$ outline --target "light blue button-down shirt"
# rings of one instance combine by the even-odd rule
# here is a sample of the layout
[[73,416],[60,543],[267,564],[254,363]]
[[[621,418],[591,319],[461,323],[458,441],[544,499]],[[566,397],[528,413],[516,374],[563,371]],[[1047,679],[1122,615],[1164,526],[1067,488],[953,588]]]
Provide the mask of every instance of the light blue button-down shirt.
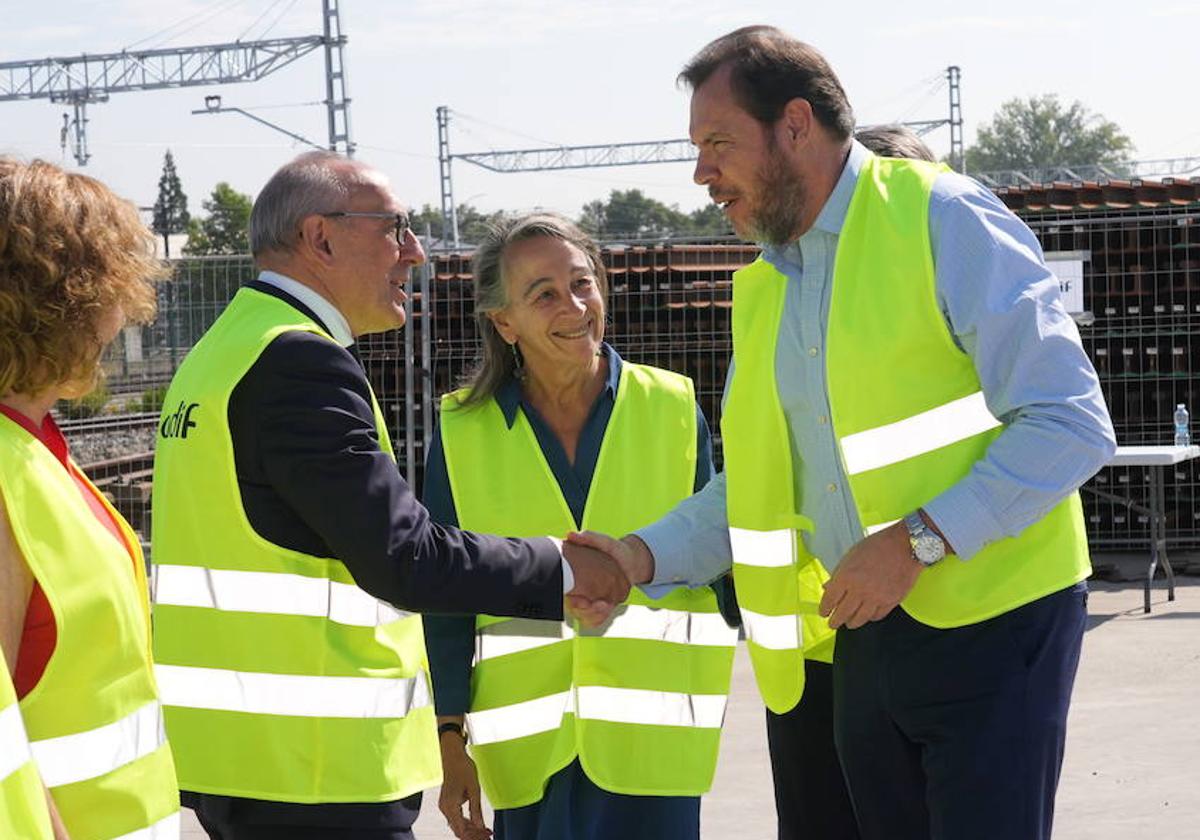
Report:
[[[934,181],[928,218],[939,302],[955,341],[973,360],[989,410],[1007,426],[968,475],[923,506],[961,558],[967,560],[989,542],[1018,533],[1044,515],[1112,458],[1116,439],[1093,366],[1083,350],[1075,324],[1063,306],[1057,280],[1047,267],[1035,235],[989,190],[967,177],[947,172]],[[787,277],[787,290],[777,346],[776,373],[780,399],[788,422],[800,512],[816,524],[815,533],[804,535],[809,549],[832,571],[846,551],[864,536],[840,461],[828,401],[825,342],[836,248],[859,172],[870,151],[855,141],[839,180],[811,229],[785,248],[764,247],[764,257]],[[697,584],[711,581],[731,567],[725,501],[724,473],[659,521],[637,532],[655,555],[656,573],[647,593],[658,596],[658,584],[681,581]],[[904,364],[904,359],[879,359],[881,365]]]

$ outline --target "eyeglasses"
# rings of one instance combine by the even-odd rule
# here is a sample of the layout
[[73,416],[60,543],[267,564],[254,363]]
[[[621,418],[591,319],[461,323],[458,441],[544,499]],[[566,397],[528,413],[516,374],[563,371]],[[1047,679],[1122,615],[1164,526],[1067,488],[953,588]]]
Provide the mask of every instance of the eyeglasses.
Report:
[[406,213],[336,211],[318,214],[323,217],[330,218],[366,218],[389,219],[393,220],[395,238],[398,245],[402,247],[407,234],[411,229],[411,221]]

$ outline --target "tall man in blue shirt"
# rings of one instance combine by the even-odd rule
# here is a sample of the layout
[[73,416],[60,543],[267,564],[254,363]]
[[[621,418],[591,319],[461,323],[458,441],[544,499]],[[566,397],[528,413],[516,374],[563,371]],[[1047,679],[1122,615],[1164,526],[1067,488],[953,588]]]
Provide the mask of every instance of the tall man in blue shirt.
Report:
[[[705,46],[679,76],[692,90],[691,137],[700,152],[694,179],[708,190],[741,236],[761,242],[764,261],[787,280],[775,354],[775,383],[787,425],[798,513],[816,524],[804,542],[832,573],[819,609],[839,631],[832,671],[833,727],[859,830],[865,839],[1049,838],[1069,704],[1086,618],[1086,585],[1074,581],[984,619],[939,630],[912,617],[905,599],[933,565],[987,563],[1014,540],[1028,540],[1031,527],[1065,511],[1075,490],[1111,457],[1116,442],[1098,382],[1034,235],[990,192],[969,178],[946,172],[933,177],[927,212],[933,295],[950,340],[968,358],[998,432],[966,473],[946,487],[934,486],[910,517],[885,527],[865,527],[831,406],[826,350],[836,259],[840,237],[870,153],[852,138],[853,115],[837,77],[816,50],[771,27],[747,27]],[[721,475],[663,519],[623,539],[623,562],[634,584],[705,583],[730,568],[725,477]],[[777,792],[790,789],[799,806],[779,836],[847,837],[855,830],[829,817],[825,786],[812,778],[837,772],[829,766],[806,769],[804,780],[776,778]],[[804,706],[820,706],[827,677],[810,661]],[[903,355],[879,354],[884,371],[905,369]],[[988,574],[1012,577],[1011,570],[988,564]],[[597,534],[581,539],[619,551]],[[821,708],[808,715],[820,727]]]

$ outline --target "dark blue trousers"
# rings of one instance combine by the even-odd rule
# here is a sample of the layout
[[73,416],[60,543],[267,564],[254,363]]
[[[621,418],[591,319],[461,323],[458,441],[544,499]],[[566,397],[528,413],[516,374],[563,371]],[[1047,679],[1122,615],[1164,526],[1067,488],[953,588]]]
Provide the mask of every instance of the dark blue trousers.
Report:
[[1086,622],[1086,585],[1081,583],[993,619],[961,628],[938,630],[917,622],[898,607],[884,619],[851,631],[839,631],[834,664],[835,736],[863,840],[1049,840],[1065,738],[1067,713]]
[[413,840],[412,826],[418,817],[422,799],[421,792],[393,802],[301,804],[278,802],[183,791],[181,795],[182,804],[192,809],[211,840]]
[[495,840],[699,840],[700,797],[667,797],[622,795],[603,790],[589,779],[577,759],[548,780],[543,798],[536,803],[520,808],[497,810],[495,814]]
[[777,840],[860,840],[851,803],[835,747],[834,728],[832,665],[805,659],[805,689],[797,707],[780,716],[766,709],[768,741],[774,786],[778,826]]

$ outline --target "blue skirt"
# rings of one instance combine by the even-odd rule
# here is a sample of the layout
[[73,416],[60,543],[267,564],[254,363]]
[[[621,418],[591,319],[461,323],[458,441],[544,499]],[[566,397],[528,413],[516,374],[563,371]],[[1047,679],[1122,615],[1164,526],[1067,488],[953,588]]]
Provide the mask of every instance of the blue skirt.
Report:
[[577,759],[550,778],[541,801],[519,808],[496,810],[495,815],[495,840],[661,840],[699,840],[700,798],[621,795],[601,789],[589,779]]

